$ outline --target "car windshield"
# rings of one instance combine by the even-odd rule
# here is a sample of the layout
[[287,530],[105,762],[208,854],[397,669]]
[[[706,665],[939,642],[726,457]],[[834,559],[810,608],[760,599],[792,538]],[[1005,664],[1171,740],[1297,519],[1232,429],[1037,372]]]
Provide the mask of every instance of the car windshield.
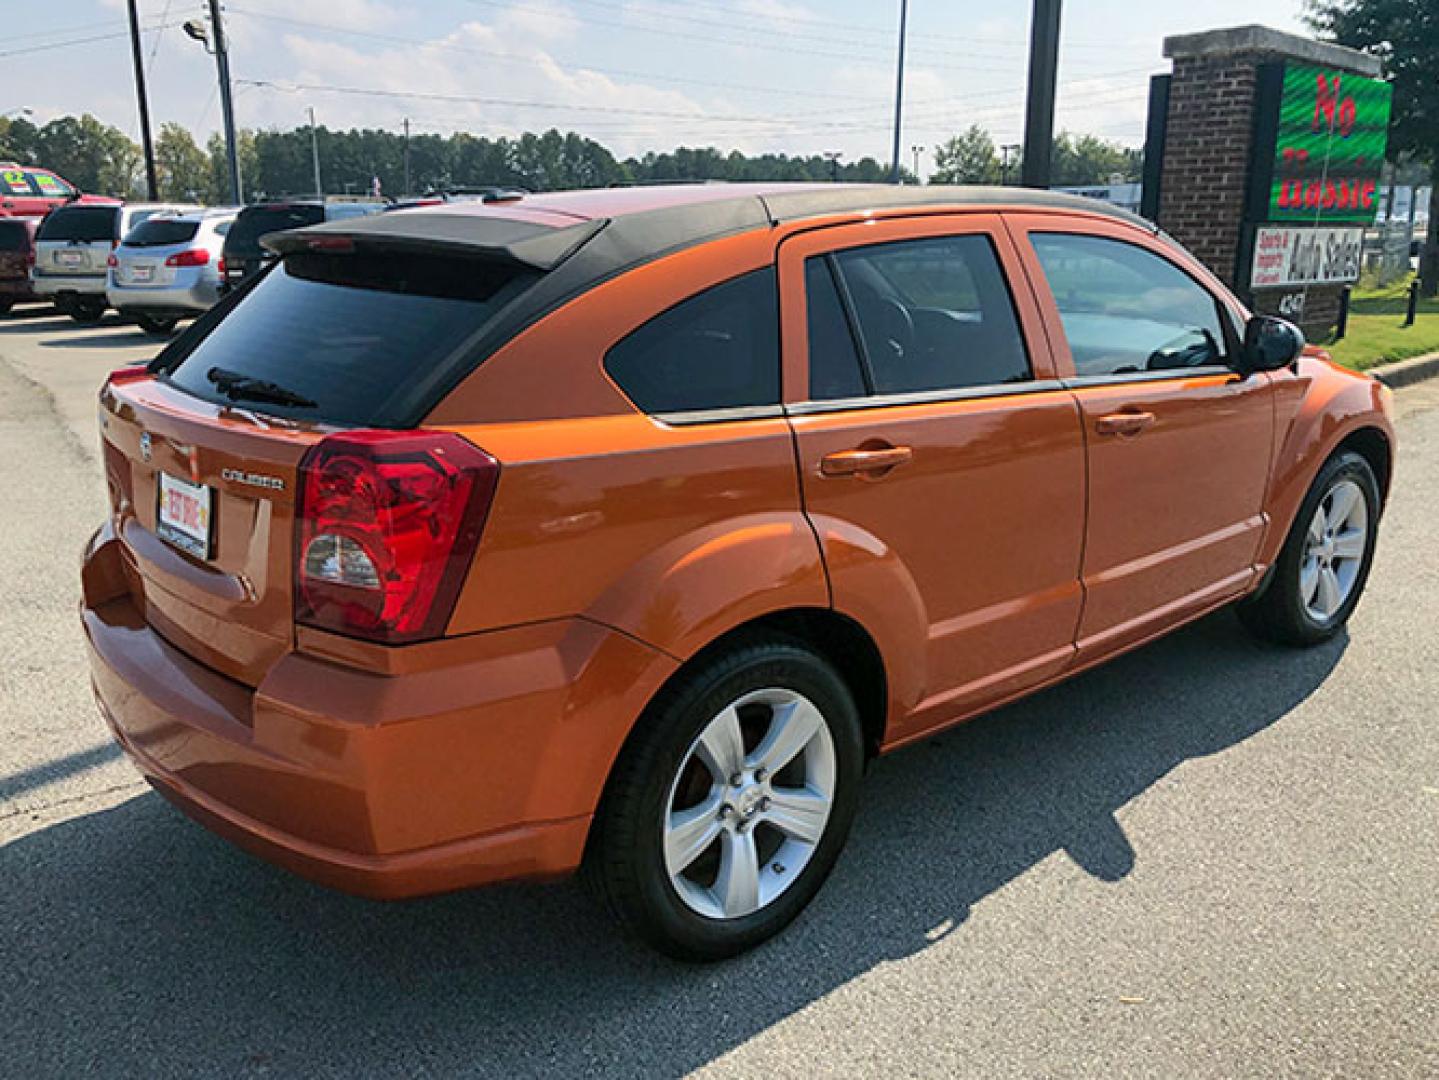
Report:
[[55,210],[43,220],[36,238],[42,241],[90,242],[113,241],[120,208],[113,206],[73,206]]
[[128,247],[146,247],[163,246],[184,243],[193,239],[198,231],[198,222],[151,217],[141,222],[130,230],[123,242]]
[[444,375],[461,363],[470,340],[492,315],[536,279],[532,272],[483,262],[402,255],[377,256],[309,253],[288,256],[182,356],[161,358],[172,384],[206,400],[230,401],[211,375],[218,369],[230,385],[267,383],[314,405],[264,403],[264,412],[347,425],[401,427],[417,423]]
[[312,204],[295,204],[247,208],[239,214],[226,237],[225,250],[227,257],[255,257],[263,254],[260,242],[261,238],[271,233],[320,223],[325,220],[324,207]]

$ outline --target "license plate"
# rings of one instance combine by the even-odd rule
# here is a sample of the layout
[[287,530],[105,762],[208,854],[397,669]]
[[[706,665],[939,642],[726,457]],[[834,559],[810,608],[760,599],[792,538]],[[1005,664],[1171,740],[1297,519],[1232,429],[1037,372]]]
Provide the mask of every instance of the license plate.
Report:
[[200,559],[209,559],[211,555],[213,532],[212,489],[160,472],[158,490],[159,506],[157,518],[157,534],[172,545]]
[[146,283],[152,280],[154,271],[154,267],[149,265],[136,265],[131,267],[129,275],[132,281],[139,283]]
[[83,253],[71,250],[64,250],[57,252],[56,257],[58,264],[68,267],[79,267],[83,262]]

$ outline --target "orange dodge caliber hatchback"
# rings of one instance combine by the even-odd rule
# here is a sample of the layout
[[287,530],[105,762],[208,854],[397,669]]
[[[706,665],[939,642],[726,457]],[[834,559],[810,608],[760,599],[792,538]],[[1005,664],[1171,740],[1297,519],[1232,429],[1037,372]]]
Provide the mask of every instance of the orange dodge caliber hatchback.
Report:
[[325,224],[268,238],[280,258],[144,366],[115,372],[99,400],[110,514],[85,551],[83,615],[98,702],[117,739],[153,785],[188,813],[250,851],[341,890],[392,899],[511,879],[585,873],[623,924],[674,956],[712,960],[775,935],[811,900],[836,862],[856,809],[865,760],[1067,677],[1234,601],[1253,631],[1301,646],[1333,636],[1353,612],[1370,566],[1395,446],[1386,389],[1310,354],[1291,325],[1248,313],[1213,275],[1143,220],[1093,202],[1011,189],[731,185],[517,195]]

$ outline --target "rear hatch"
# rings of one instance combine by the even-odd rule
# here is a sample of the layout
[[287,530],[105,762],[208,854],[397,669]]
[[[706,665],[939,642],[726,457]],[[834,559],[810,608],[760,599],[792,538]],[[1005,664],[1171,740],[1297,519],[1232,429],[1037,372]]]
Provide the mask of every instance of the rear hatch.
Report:
[[315,225],[325,221],[324,205],[308,203],[272,204],[247,207],[238,215],[226,236],[223,250],[225,265],[225,280],[232,284],[237,284],[261,268],[272,256],[261,244],[262,238],[275,232]]
[[42,221],[36,239],[36,270],[38,274],[105,277],[109,257],[115,245],[119,225],[120,207],[112,205],[74,205],[57,209]]
[[[294,640],[297,501],[306,480],[301,461],[312,447],[363,438],[343,429],[409,427],[430,408],[436,374],[465,356],[475,332],[538,276],[530,268],[448,259],[302,252],[269,269],[255,285],[207,315],[151,365],[111,379],[101,397],[101,423],[116,531],[121,538],[131,595],[151,625],[175,647],[236,680],[255,686]],[[355,530],[361,535],[369,523],[356,519]]]
[[163,287],[174,283],[177,268],[166,260],[190,251],[200,225],[196,220],[151,217],[132,228],[115,252],[114,280],[116,285],[128,288]]
[[0,280],[25,279],[28,275],[32,249],[31,234],[33,226],[24,219],[0,219]]

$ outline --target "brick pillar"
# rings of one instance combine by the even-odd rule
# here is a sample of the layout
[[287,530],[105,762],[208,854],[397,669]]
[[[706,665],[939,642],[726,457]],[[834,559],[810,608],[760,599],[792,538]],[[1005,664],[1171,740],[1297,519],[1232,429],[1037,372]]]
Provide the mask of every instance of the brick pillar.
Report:
[[[1371,77],[1380,75],[1379,60],[1356,51],[1257,26],[1251,26],[1170,37],[1164,43],[1164,55],[1173,61],[1158,203],[1158,224],[1184,245],[1224,281],[1244,296],[1249,272],[1246,212],[1252,175],[1258,165],[1255,142],[1261,65],[1291,60]],[[1312,340],[1324,337],[1335,323],[1342,286],[1312,286],[1305,290],[1304,315],[1298,320]],[[1257,312],[1276,313],[1283,296],[1273,291],[1245,297]]]

